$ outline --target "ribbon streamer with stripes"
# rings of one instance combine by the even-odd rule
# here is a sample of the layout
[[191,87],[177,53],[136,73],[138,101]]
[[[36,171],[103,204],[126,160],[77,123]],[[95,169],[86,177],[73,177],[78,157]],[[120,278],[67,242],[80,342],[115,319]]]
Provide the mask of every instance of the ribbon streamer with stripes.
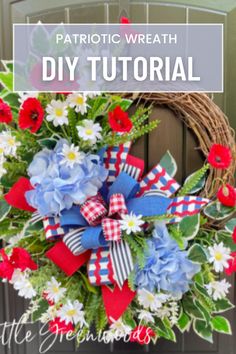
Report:
[[111,242],[110,245],[110,252],[113,270],[114,272],[114,278],[119,287],[120,288],[121,288],[131,272],[133,270],[134,266],[131,253],[129,246],[126,241],[122,240],[118,242]]
[[82,246],[81,242],[81,238],[85,228],[81,227],[83,228],[73,230],[68,233],[64,236],[63,241],[65,244],[75,256],[79,255],[86,251],[86,249]]
[[181,221],[184,217],[191,216],[197,214],[200,210],[200,209],[206,205],[209,201],[208,199],[194,196],[184,196],[182,197],[177,197],[173,199],[167,210],[167,213],[176,216],[176,217],[171,220],[170,219],[170,223],[173,223]]
[[159,190],[165,193],[166,196],[169,197],[177,191],[180,187],[180,185],[171,177],[169,175],[163,167],[159,164],[157,164],[142,180],[140,183],[140,190],[137,196],[139,196],[143,195],[146,191],[154,189],[155,190]]

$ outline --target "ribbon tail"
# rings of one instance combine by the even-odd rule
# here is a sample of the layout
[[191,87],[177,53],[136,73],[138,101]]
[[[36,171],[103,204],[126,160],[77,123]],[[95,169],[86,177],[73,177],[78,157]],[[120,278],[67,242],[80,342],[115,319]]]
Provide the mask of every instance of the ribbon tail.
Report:
[[59,241],[48,251],[46,253],[46,257],[48,258],[54,263],[63,271],[65,272],[67,276],[71,276],[85,263],[90,259],[91,251],[87,251],[83,253],[78,256],[73,255],[73,254],[64,243],[63,241]]
[[9,192],[4,196],[4,198],[8,204],[14,207],[19,209],[24,210],[31,212],[35,212],[37,210],[36,209],[29,205],[29,204],[26,199],[26,195],[25,197],[26,192],[29,192],[34,189],[30,182],[30,180],[24,177],[20,177],[17,182],[13,185]]
[[117,321],[123,314],[126,310],[134,298],[136,294],[137,293],[133,291],[129,288],[127,280],[121,289],[117,286],[115,286],[114,290],[113,290],[106,286],[102,286],[102,295],[105,309],[107,316],[109,322],[112,323],[112,319],[113,320]]
[[140,183],[140,190],[137,195],[137,196],[141,196],[145,194],[145,192],[146,192],[152,189],[156,190],[160,190],[160,191],[165,193],[167,197],[169,197],[175,193],[180,187],[176,180],[173,179],[160,164],[157,164],[142,180]]
[[110,245],[110,253],[113,270],[114,274],[114,278],[116,282],[120,289],[122,289],[124,283],[128,278],[129,274],[131,273],[134,268],[133,260],[132,257],[129,245],[124,241],[122,240],[118,242],[111,242]]
[[179,222],[180,221],[185,217],[194,215],[200,212],[200,211],[205,205],[209,203],[209,200],[205,198],[198,197],[192,196],[186,196],[182,197],[177,197],[173,199],[172,200],[168,208],[167,213],[175,216],[176,217],[169,221],[171,223]]

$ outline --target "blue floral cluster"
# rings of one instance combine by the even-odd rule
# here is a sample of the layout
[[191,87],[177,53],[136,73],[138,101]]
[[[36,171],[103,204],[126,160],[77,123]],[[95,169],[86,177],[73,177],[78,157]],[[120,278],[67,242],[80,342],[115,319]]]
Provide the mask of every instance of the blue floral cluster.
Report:
[[44,149],[35,155],[33,160],[30,165],[28,171],[31,183],[35,189],[26,193],[26,198],[29,204],[35,208],[43,216],[50,216],[59,215],[63,209],[70,209],[74,203],[80,204],[84,202],[88,197],[96,195],[98,191],[107,177],[108,171],[101,165],[99,156],[90,154],[86,155],[81,163],[76,163],[73,168],[60,163],[63,158],[62,150],[64,145],[69,145],[67,140],[61,139],[57,144],[54,150]]
[[189,290],[189,285],[193,276],[200,270],[200,266],[197,264],[189,260],[186,251],[180,249],[177,243],[171,238],[165,225],[161,223],[156,226],[152,238],[147,241],[148,247],[145,256],[145,267],[141,270],[137,264],[136,267],[136,272],[135,283],[138,288],[144,288],[152,292],[155,291],[165,291],[176,297],[180,296],[184,293]]

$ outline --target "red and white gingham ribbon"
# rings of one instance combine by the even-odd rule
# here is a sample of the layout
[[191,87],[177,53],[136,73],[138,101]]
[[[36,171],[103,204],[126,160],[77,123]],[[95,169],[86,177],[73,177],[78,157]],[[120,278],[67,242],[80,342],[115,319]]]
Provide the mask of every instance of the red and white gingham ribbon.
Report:
[[[122,214],[126,214],[128,212],[123,194],[118,193],[114,194],[110,197],[109,205],[108,209],[101,195],[99,193],[97,196],[89,198],[81,207],[80,210],[81,213],[88,223],[92,226],[102,225],[104,236],[107,241],[120,241],[122,232],[119,219]],[[105,216],[113,217],[115,218],[108,218]]]

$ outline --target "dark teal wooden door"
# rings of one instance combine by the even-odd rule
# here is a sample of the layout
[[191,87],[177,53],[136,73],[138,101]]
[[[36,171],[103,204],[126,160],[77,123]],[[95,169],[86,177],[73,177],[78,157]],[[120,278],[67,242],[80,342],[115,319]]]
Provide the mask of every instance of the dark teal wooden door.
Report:
[[[72,23],[90,23],[117,22],[120,14],[129,16],[133,22],[145,23],[149,22],[156,23],[163,23],[210,22],[223,23],[228,27],[234,13],[233,1],[226,1],[225,8],[220,0],[210,1],[208,6],[207,1],[186,1],[186,6],[181,0],[161,1],[100,1],[87,0],[82,1],[76,0],[17,0],[0,0],[0,54],[3,59],[12,59],[12,40],[11,35],[12,23],[34,23],[40,21],[47,23],[61,22]],[[133,146],[133,153],[145,160],[146,168],[150,168],[157,163],[168,148],[176,159],[178,166],[177,180],[181,182],[189,174],[198,168],[202,162],[201,154],[196,150],[197,143],[195,139],[179,119],[168,109],[161,107],[155,107],[151,116],[160,119],[161,123],[157,130],[141,140]],[[215,337],[214,344],[208,344],[193,334],[183,336],[177,332],[177,343],[170,343],[160,339],[155,346],[146,347],[118,342],[112,346],[90,342],[83,344],[77,349],[74,342],[57,342],[48,353],[53,354],[66,354],[78,351],[82,353],[108,353],[112,351],[116,353],[140,353],[145,352],[167,354],[178,354],[182,353],[189,354],[214,354],[236,354],[235,336],[229,337],[219,335]],[[0,323],[13,321],[14,318],[19,319],[27,305],[23,300],[19,299],[10,286],[0,284]],[[31,343],[19,345],[12,344],[10,348],[0,346],[0,354],[37,354],[44,338],[37,335]],[[232,90],[228,83],[226,74],[226,90],[224,94],[215,95],[214,99],[226,113],[236,112],[233,109],[236,100],[232,100]],[[236,335],[235,314],[233,310],[227,315]],[[232,277],[231,301],[235,303],[235,295],[234,280]],[[28,328],[36,333],[39,329],[36,324]],[[230,114],[232,124],[234,124],[234,116]]]

